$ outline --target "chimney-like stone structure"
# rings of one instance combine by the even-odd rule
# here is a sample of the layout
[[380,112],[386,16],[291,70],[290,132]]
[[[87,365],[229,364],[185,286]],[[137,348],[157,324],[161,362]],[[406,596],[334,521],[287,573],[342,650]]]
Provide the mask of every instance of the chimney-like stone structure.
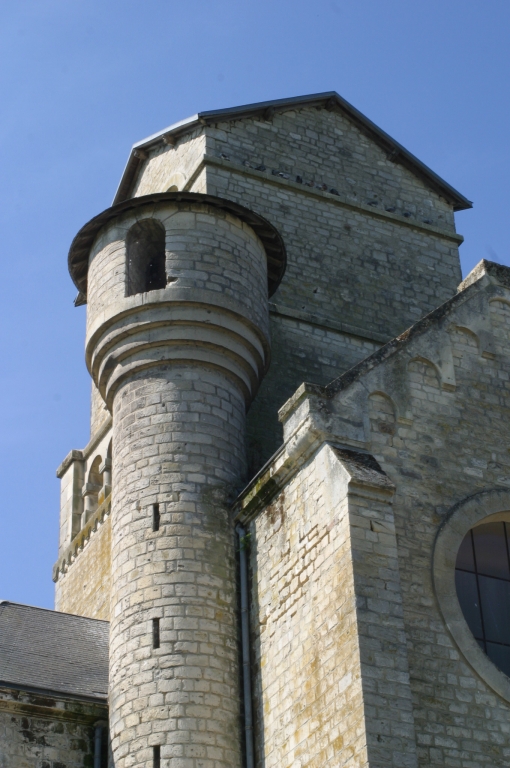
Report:
[[74,278],[88,298],[86,356],[91,375],[113,417],[112,496],[112,571],[110,653],[110,732],[115,768],[224,768],[238,768],[240,761],[238,652],[234,532],[228,508],[245,477],[244,423],[246,410],[269,364],[268,292],[275,288],[285,266],[285,251],[279,235],[268,222],[239,205],[204,194],[166,193],[133,199],[104,212],[81,230],[71,247],[70,266]]

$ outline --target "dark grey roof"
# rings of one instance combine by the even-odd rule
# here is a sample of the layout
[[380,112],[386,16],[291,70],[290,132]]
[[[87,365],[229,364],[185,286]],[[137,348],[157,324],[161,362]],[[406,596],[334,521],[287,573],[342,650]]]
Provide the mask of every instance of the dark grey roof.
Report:
[[344,114],[386,151],[393,161],[402,164],[450,202],[456,211],[473,207],[471,202],[353,106],[334,91],[262,102],[218,110],[200,112],[193,116],[172,125],[133,145],[126,167],[113,202],[114,205],[127,199],[130,195],[133,182],[139,166],[143,159],[144,150],[161,143],[171,143],[178,138],[198,126],[220,121],[260,116],[271,117],[275,112],[288,110],[294,107],[323,107],[330,110],[336,109]]
[[107,622],[0,600],[0,684],[12,684],[18,688],[37,689],[79,697],[106,700],[108,691],[108,643],[109,623]]

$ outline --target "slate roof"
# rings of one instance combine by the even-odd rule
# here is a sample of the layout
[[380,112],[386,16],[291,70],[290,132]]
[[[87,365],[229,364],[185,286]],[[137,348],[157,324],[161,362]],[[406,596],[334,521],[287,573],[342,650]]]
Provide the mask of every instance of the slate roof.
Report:
[[122,202],[130,197],[132,185],[143,158],[144,150],[160,144],[175,140],[198,126],[221,121],[244,119],[251,117],[260,117],[269,118],[276,112],[303,107],[323,107],[329,110],[335,109],[347,116],[361,131],[367,135],[386,151],[393,161],[402,164],[448,200],[456,211],[472,208],[472,203],[405,148],[358,110],[334,91],[320,93],[256,103],[218,110],[200,112],[188,118],[178,122],[134,144],[112,205]]
[[10,684],[23,689],[37,689],[55,693],[69,694],[81,698],[106,700],[108,689],[108,643],[109,623],[107,622],[0,600],[0,684]]

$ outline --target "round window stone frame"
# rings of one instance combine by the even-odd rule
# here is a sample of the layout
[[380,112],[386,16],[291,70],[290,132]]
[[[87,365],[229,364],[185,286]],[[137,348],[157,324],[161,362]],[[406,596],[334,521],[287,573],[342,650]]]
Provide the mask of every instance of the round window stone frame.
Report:
[[502,521],[510,522],[510,490],[496,489],[480,492],[456,504],[449,512],[436,537],[433,554],[433,585],[442,616],[457,646],[468,663],[476,673],[488,686],[510,704],[510,679],[500,670],[494,664],[478,645],[464,617],[458,600],[455,582],[455,567],[458,550],[463,539],[469,530],[483,523]]

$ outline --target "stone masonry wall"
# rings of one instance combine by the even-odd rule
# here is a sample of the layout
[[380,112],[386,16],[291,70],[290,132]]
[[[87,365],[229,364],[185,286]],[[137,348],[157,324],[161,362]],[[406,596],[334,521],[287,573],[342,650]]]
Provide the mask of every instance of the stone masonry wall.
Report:
[[94,723],[107,720],[107,706],[47,695],[32,693],[0,687],[0,767],[5,768],[92,768],[94,756]]
[[103,524],[100,524],[83,546],[74,562],[69,565],[65,573],[59,573],[55,589],[55,610],[96,619],[110,620],[111,564],[111,526],[110,517],[106,517]]
[[510,338],[510,305],[495,302],[490,310],[496,343],[494,358],[482,356],[478,341],[467,329],[453,326],[449,334],[455,367],[456,391],[441,388],[436,368],[431,363],[418,360],[409,364],[410,423],[396,422],[393,430],[375,426],[371,434],[372,450],[397,486],[394,509],[399,545],[399,557],[412,686],[415,704],[414,714],[420,766],[448,766],[454,768],[503,768],[510,761],[509,730],[510,705],[502,700],[473,672],[451,638],[438,611],[431,578],[431,558],[435,536],[446,512],[452,505],[478,491],[510,484],[507,425],[510,412],[510,359],[508,353]]
[[338,204],[334,196],[309,194],[303,185],[272,185],[268,174],[250,175],[232,163],[208,167],[207,178],[210,193],[238,201],[264,216],[280,231],[286,245],[288,258],[286,273],[280,287],[272,300],[277,304],[350,326],[351,330],[371,338],[380,333],[388,340],[453,295],[461,278],[458,256],[458,243],[449,229],[442,238],[430,229],[409,226],[389,216],[379,217],[361,209],[348,208]]
[[[243,448],[244,399],[231,381],[218,372],[174,365],[138,374],[121,389],[114,403],[114,447],[115,485],[113,510],[111,649],[111,733],[117,768],[150,765],[153,745],[160,745],[163,766],[185,768],[239,766],[239,729],[235,579],[233,531],[225,505],[225,496],[241,472]],[[160,648],[153,648],[152,619],[160,619]],[[152,506],[158,502],[161,516],[160,531],[153,531]]]
[[276,312],[271,312],[270,319],[272,362],[268,372],[247,415],[247,424],[249,468],[248,477],[253,476],[267,459],[279,448],[283,439],[283,430],[276,417],[275,408],[289,399],[302,382],[323,383],[334,379],[338,374],[340,362],[343,368],[348,369],[380,347],[381,343],[357,336],[339,332],[322,324],[314,324]]
[[[71,543],[73,530],[73,516],[75,521],[81,513],[83,505],[83,501],[81,495],[82,488],[85,481],[84,465],[82,461],[72,461],[70,464],[62,473],[57,469],[57,476],[61,480],[60,495],[60,510],[59,543],[58,551],[59,557]],[[77,455],[81,455],[80,451]]]
[[[199,190],[240,202],[269,219],[280,230],[288,251],[288,267],[281,285],[272,300],[277,308],[272,320],[272,332],[278,336],[266,385],[252,406],[247,425],[253,469],[269,457],[282,440],[276,412],[303,380],[324,384],[363,358],[367,345],[387,341],[454,294],[461,277],[452,207],[407,169],[392,160],[343,115],[323,109],[305,108],[275,114],[271,119],[251,118],[205,126],[206,148],[203,158],[197,158],[197,170],[206,181]],[[172,150],[155,150],[161,171],[159,177],[142,169],[138,189],[162,191],[181,160]],[[300,312],[299,331],[286,335],[287,322],[276,320],[280,311],[286,318],[290,312]],[[332,377],[330,361],[332,334],[337,335],[335,372]],[[331,332],[322,341],[316,331],[318,326]],[[265,424],[265,436],[258,425]]]
[[[264,247],[252,229],[233,216],[201,204],[166,203],[144,207],[109,223],[98,236],[90,258],[86,353],[89,367],[113,412],[110,674],[110,731],[116,768],[144,768],[155,760],[155,748],[160,749],[162,765],[168,768],[237,768],[240,759],[234,535],[227,506],[244,478],[244,430],[246,402],[265,369],[268,351],[267,271]],[[134,222],[147,216],[158,218],[166,228],[166,288],[125,297],[124,237]]]
[[157,148],[151,151],[149,158],[145,161],[132,194],[134,198],[157,191],[161,192],[166,191],[175,186],[180,192],[189,181],[205,151],[205,137],[201,131],[195,130],[185,135],[179,139],[174,147],[163,144],[158,144]]
[[346,491],[331,504],[332,478],[328,477],[327,448],[305,465],[276,499],[250,526],[252,652],[255,708],[255,741],[258,766],[285,768],[300,765],[310,768],[341,765],[349,768],[367,765],[361,673],[356,623],[356,605],[350,545]]
[[110,415],[102,397],[93,381],[91,384],[91,412],[90,433],[91,439],[98,432],[101,427],[108,419]]
[[[434,545],[439,529],[453,509],[478,493],[510,488],[510,462],[508,456],[508,421],[510,414],[510,277],[503,267],[478,269],[478,279],[467,279],[460,294],[418,330],[388,347],[386,356],[365,364],[363,372],[343,385],[341,378],[328,389],[329,398],[299,402],[286,424],[289,436],[305,418],[336,441],[372,452],[396,488],[393,505],[418,762],[420,767],[479,768],[502,768],[510,762],[509,733],[510,700],[498,695],[487,678],[475,671],[450,632],[437,602],[432,578]],[[499,675],[508,686],[507,678],[493,666],[493,675]],[[448,555],[453,570],[456,551]],[[500,282],[498,269],[504,273]]]
[[[252,620],[258,765],[273,766],[365,766],[373,768],[416,768],[416,749],[395,531],[391,501],[393,485],[367,455],[335,449],[325,444],[306,462],[250,526],[252,577]],[[283,460],[288,467],[292,459]]]
[[389,159],[385,151],[371,138],[367,136],[347,117],[339,111],[307,106],[275,113],[269,120],[258,117],[221,122],[207,128],[207,152],[216,155],[223,151],[232,161],[257,167],[261,165],[292,177],[300,176],[304,183],[324,184],[356,202],[368,204],[384,210],[390,208],[401,215],[409,214],[416,220],[440,225],[454,230],[453,213],[450,204],[403,166]]
[[90,481],[95,469],[111,454],[111,430],[103,423],[103,431],[95,434],[92,441],[82,450],[71,451],[56,472],[61,481],[60,536],[58,556],[53,575],[55,582],[55,604],[56,610],[94,618],[109,619],[110,584],[110,572],[111,568],[109,503],[105,504],[105,492],[111,493],[104,485],[105,475],[100,476],[104,487],[95,495],[98,506],[88,523],[84,520],[82,490],[85,483]]
[[[288,265],[282,284],[272,299],[278,309],[272,316],[272,331],[278,333],[271,368],[260,397],[255,400],[248,418],[247,430],[250,440],[258,441],[258,424],[266,424],[266,436],[259,450],[264,460],[272,454],[281,440],[281,432],[277,420],[277,410],[303,381],[325,384],[365,357],[368,344],[374,346],[399,334],[415,321],[452,295],[460,279],[457,243],[389,221],[380,221],[364,214],[341,208],[329,200],[312,198],[300,192],[275,187],[270,195],[264,181],[223,169],[208,170],[208,188],[216,194],[241,200],[273,222],[281,232],[287,247]],[[299,335],[285,333],[289,325],[277,317],[286,313],[304,313],[299,323]],[[316,323],[329,330],[328,336],[321,339],[316,330]],[[336,365],[330,365],[332,347],[336,352]],[[271,395],[262,401],[261,397],[268,391]]]
[[119,305],[126,297],[126,237],[129,230],[137,221],[154,217],[166,227],[166,272],[171,279],[164,295],[158,290],[156,300],[172,300],[173,293],[181,288],[202,289],[243,302],[248,319],[266,331],[267,319],[267,284],[265,255],[261,244],[251,228],[227,213],[199,204],[175,204],[168,202],[154,210],[153,206],[144,206],[134,214],[130,212],[118,218],[115,223],[101,230],[93,246],[89,260],[89,276],[87,314],[87,328],[91,326],[104,311]]

